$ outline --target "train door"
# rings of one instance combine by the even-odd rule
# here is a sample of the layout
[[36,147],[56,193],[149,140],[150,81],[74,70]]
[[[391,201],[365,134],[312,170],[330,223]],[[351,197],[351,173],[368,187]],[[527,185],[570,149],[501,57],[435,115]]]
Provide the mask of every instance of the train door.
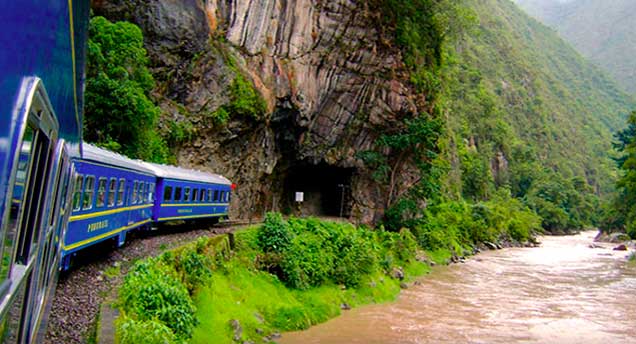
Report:
[[49,314],[45,307],[50,307],[51,303],[46,301],[52,299],[57,281],[60,255],[60,236],[66,209],[69,185],[74,181],[70,178],[71,168],[70,160],[66,151],[64,140],[58,140],[56,147],[52,156],[51,166],[49,176],[49,186],[45,196],[50,199],[45,200],[48,207],[42,219],[40,238],[40,246],[37,269],[34,273],[37,278],[37,288],[32,289],[33,308],[31,322],[34,328],[43,330],[32,334],[33,342],[41,342],[45,334],[45,328],[41,328],[40,324],[48,322],[42,317]]
[[[137,194],[136,193],[137,186],[137,182],[129,178],[127,180],[127,203],[129,209],[132,206],[136,205]],[[129,226],[133,224],[134,223],[133,212],[129,210],[125,212],[127,221],[127,226]]]
[[[49,189],[51,165],[57,140],[58,124],[41,82],[35,78],[27,78],[24,83],[17,108],[21,111],[17,118],[16,129],[13,134],[17,155],[16,170],[12,171],[13,191],[21,187],[20,199],[14,199],[16,207],[9,213],[8,225],[4,232],[3,249],[3,273],[9,276],[10,285],[11,305],[3,316],[2,328],[3,342],[30,343],[37,331],[38,320],[34,313],[41,309],[40,301],[34,298],[35,291],[39,289],[39,257],[43,219],[51,197],[44,197]],[[23,186],[15,183],[16,179],[24,180]]]

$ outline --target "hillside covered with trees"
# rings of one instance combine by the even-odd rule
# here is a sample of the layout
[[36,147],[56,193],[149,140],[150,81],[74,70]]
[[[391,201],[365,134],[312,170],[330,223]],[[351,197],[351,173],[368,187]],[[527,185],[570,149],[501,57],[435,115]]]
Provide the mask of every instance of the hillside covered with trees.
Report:
[[636,52],[636,26],[634,22],[636,18],[636,3],[630,0],[614,0],[610,1],[596,0],[573,0],[569,1],[547,0],[516,0],[516,2],[530,14],[555,29],[571,44],[585,56],[608,72],[626,90],[632,94],[636,94],[636,61],[632,58]]
[[612,192],[615,178],[615,165],[611,158],[613,132],[621,127],[632,101],[610,79],[566,44],[550,29],[530,18],[509,1],[488,0],[468,2],[479,24],[455,43],[455,53],[449,68],[450,85],[449,89],[450,109],[448,124],[452,147],[457,147],[455,156],[451,155],[449,161],[457,161],[449,186],[463,185],[461,190],[453,190],[468,199],[484,199],[492,195],[495,189],[508,188],[514,197],[521,199],[543,217],[544,229],[566,230],[596,223],[599,195],[602,199]]

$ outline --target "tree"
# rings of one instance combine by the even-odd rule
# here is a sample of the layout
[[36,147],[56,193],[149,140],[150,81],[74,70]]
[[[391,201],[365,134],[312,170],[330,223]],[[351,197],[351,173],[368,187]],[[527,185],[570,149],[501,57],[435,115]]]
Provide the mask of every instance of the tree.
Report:
[[626,228],[627,232],[632,238],[636,238],[636,111],[633,111],[628,118],[628,124],[627,128],[617,133],[614,148],[622,154],[616,160],[618,166],[622,173],[617,183],[618,195],[615,200],[614,208],[619,211],[612,214],[622,214],[621,218],[611,220],[615,226],[620,228],[605,228],[608,230]]
[[150,91],[154,88],[154,81],[147,67],[149,62],[146,51],[143,46],[143,38],[141,30],[135,24],[124,22],[113,23],[102,17],[98,16],[91,19],[89,29],[87,78],[84,131],[86,140],[119,152],[131,157],[158,162],[166,162],[168,154],[167,148],[163,140],[155,131],[160,113],[159,109],[149,98]]

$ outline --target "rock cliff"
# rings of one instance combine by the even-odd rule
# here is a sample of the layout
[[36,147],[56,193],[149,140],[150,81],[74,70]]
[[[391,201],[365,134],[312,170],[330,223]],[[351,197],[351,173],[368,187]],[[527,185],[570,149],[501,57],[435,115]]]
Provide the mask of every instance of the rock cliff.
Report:
[[[164,112],[165,129],[170,130],[169,123],[192,122],[194,135],[176,147],[179,164],[224,174],[239,186],[231,205],[231,216],[235,218],[259,217],[264,211],[283,209],[336,215],[338,209],[353,220],[368,223],[381,218],[386,202],[386,189],[371,178],[371,173],[356,156],[357,152],[371,149],[380,133],[396,125],[402,117],[415,113],[422,102],[410,88],[399,49],[391,45],[390,33],[380,25],[381,14],[370,2],[346,0],[327,1],[313,0],[104,0],[93,2],[94,13],[115,20],[130,20],[142,28],[158,87],[154,95]],[[231,101],[230,86],[239,73],[251,82],[267,103],[267,113],[257,119],[233,115],[225,125],[215,124],[210,115]],[[306,204],[318,204],[312,212],[309,207],[294,209],[293,191],[305,191]]]

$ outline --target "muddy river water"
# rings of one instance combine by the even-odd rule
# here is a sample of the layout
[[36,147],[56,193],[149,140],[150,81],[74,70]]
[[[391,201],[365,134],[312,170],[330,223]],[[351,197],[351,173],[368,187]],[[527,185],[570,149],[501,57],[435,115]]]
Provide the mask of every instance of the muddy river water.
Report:
[[305,331],[285,334],[279,343],[540,343],[636,343],[636,262],[627,263],[626,251],[613,251],[614,244],[601,244],[596,248],[589,247],[596,233],[586,232],[576,236],[540,238],[542,245],[537,248],[516,248],[485,252],[472,258],[465,263],[435,268],[431,274],[421,279],[421,283],[404,290],[396,302],[363,307],[344,312],[342,316]]

